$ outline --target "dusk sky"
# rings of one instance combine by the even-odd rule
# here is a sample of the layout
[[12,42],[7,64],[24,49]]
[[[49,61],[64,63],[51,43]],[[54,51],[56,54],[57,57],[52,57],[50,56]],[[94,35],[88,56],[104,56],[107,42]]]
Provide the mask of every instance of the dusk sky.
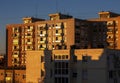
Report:
[[48,14],[53,13],[59,12],[72,15],[74,17],[82,19],[91,18],[97,18],[98,15],[96,14],[100,11],[110,11],[118,13],[120,13],[120,0],[0,0],[0,53],[5,53],[6,32],[6,25],[9,24],[22,23],[22,18],[28,16],[30,16],[35,17],[48,19]]

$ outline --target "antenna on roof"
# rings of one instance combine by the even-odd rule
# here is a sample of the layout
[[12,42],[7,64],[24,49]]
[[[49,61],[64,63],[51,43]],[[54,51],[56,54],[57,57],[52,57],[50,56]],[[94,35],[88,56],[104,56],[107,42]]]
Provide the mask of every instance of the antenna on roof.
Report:
[[56,0],[56,12],[58,12],[58,1]]
[[35,7],[35,16],[37,19],[38,15],[38,0],[36,0]]

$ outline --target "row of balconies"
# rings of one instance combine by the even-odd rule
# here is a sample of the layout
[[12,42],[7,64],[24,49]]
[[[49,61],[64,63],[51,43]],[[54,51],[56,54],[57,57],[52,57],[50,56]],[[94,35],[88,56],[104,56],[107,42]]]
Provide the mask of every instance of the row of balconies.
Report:
[[27,38],[34,38],[36,36],[32,35],[29,35],[31,36],[17,36],[13,37],[13,39],[17,39],[24,38],[22,39]]
[[13,58],[12,61],[12,63],[16,64],[14,63],[19,63],[19,58]]
[[24,38],[29,38],[34,37],[33,33],[29,34],[22,35],[18,34],[13,34],[13,38],[15,39]]
[[[23,45],[24,44],[34,44],[34,42],[32,41],[28,42],[24,42],[26,43],[22,42]],[[17,45],[21,44],[20,42],[13,42],[13,45]]]
[[35,30],[32,28],[18,28],[20,27],[14,29],[13,27],[13,31],[14,33],[23,32],[31,32]]
[[[15,34],[14,33],[13,38],[30,38],[34,37],[33,33],[29,33],[29,35],[27,32],[26,34],[21,36],[20,34]],[[65,34],[63,33],[55,33],[56,36],[63,36]],[[47,38],[48,34],[44,33],[46,34],[38,34],[38,36],[43,37],[41,36],[46,36]]]
[[[26,43],[22,43],[22,45],[33,45],[35,43],[33,42],[24,42]],[[65,41],[63,40],[54,40],[51,42],[62,43]],[[39,41],[37,42],[38,44],[43,43],[48,43],[50,41],[44,40],[43,41]],[[19,45],[21,43],[17,42],[14,42],[13,45]],[[18,49],[19,51],[19,48],[16,48],[16,51]]]
[[112,42],[116,41],[112,38],[113,39],[107,39],[107,42]]
[[[68,47],[65,45],[50,45],[52,44],[48,45],[48,47],[49,49],[66,49]],[[42,50],[46,48],[48,48],[46,47],[47,45],[45,44],[42,44],[38,45],[38,50],[42,49]],[[65,60],[65,56],[63,56],[64,58]]]
[[115,27],[116,25],[114,22],[112,23],[107,23],[107,27]]
[[[33,40],[30,39],[30,41],[26,41],[25,39],[25,42],[20,42],[20,41],[16,39],[14,40],[13,41],[13,45],[26,44],[34,44]],[[61,39],[63,38],[61,37],[57,37],[57,39],[53,39],[52,43],[53,42],[57,42],[55,43],[59,42],[63,43],[65,41]],[[42,40],[38,39],[38,43],[46,43],[49,42],[45,39],[47,38],[42,38]]]
[[47,43],[49,42],[45,40],[43,41],[38,41],[38,44],[43,43]]
[[[37,30],[47,30],[49,27],[49,29],[54,28],[58,29],[63,28],[65,28],[61,25],[63,24],[56,25],[52,25],[48,26],[45,24],[44,23],[42,27],[42,23],[40,26],[38,24]],[[26,32],[33,31],[35,27],[33,26],[26,26],[22,28],[18,27],[13,27],[13,32]]]
[[[30,32],[34,32],[36,30],[34,29],[16,29],[18,30],[13,30],[13,33],[18,33],[23,32],[21,33]],[[47,28],[48,27],[39,27],[41,28],[37,30],[39,31],[40,30],[45,30],[46,32]],[[61,29],[61,27],[59,26],[57,26],[53,28],[57,29]],[[51,29],[51,27],[48,28]]]
[[[34,45],[26,45],[28,46],[22,45],[26,48],[23,48],[13,49],[13,51],[22,51],[29,50],[33,50],[36,49],[32,46]],[[14,55],[18,55],[20,53],[16,54],[12,54]],[[25,54],[25,53],[24,52],[24,54]]]
[[20,54],[23,56],[21,57],[25,57],[26,54],[25,51],[20,51],[21,48],[18,49],[20,50],[13,50],[12,55],[15,56],[13,55],[17,56],[16,55],[18,56]]
[[47,38],[48,34],[39,34],[40,37],[45,36],[46,36]]
[[53,29],[51,28],[56,29],[61,29],[65,28],[61,25],[57,26],[58,25],[54,26],[49,26],[48,29]]
[[39,30],[47,30],[49,28],[45,26],[44,27],[42,26],[37,28]]
[[[64,33],[55,33],[56,36],[64,36]],[[43,37],[43,36],[47,37],[49,35],[47,34],[38,34],[38,36]]]
[[[39,39],[37,43],[39,44],[40,43],[47,43],[51,41],[44,40],[40,41]],[[51,42],[62,43],[65,41],[61,39],[59,40],[54,40]]]

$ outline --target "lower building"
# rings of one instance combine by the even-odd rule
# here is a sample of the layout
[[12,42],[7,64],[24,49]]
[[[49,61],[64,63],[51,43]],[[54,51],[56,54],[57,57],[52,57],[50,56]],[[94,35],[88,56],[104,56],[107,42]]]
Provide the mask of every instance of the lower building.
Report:
[[[26,66],[26,83],[120,83],[119,70],[120,72],[119,65],[120,67],[119,62],[120,62],[118,57],[120,56],[120,52],[119,50],[103,49],[73,49],[67,50],[52,50],[36,51],[27,51]],[[118,62],[117,62],[114,57],[117,56]],[[115,65],[117,65],[118,68],[116,69]]]
[[26,70],[25,69],[21,69],[7,68],[8,69],[2,68],[4,69],[0,69],[0,83],[26,83]]
[[8,67],[10,68],[0,68],[0,83],[120,83],[120,50],[106,49],[76,49],[70,48],[72,49],[57,50],[31,51],[27,51],[26,56],[27,54],[26,61],[26,69],[22,68]]
[[37,82],[42,83],[44,83],[45,79],[46,78],[48,79],[45,81],[49,81],[46,83],[54,83],[50,81],[53,81],[49,79],[50,77],[49,78],[50,71],[48,71],[52,68],[51,63],[51,58],[52,54],[51,51],[46,50],[44,51],[31,51],[27,52],[27,56],[26,60],[27,58],[26,64],[27,62],[26,69],[27,67],[26,72],[26,83],[39,83]]

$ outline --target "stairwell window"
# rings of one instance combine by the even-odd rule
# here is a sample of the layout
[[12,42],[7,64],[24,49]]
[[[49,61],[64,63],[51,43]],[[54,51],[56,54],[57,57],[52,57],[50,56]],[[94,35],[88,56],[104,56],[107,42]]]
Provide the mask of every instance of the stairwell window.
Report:
[[82,62],[88,62],[88,56],[82,56]]

